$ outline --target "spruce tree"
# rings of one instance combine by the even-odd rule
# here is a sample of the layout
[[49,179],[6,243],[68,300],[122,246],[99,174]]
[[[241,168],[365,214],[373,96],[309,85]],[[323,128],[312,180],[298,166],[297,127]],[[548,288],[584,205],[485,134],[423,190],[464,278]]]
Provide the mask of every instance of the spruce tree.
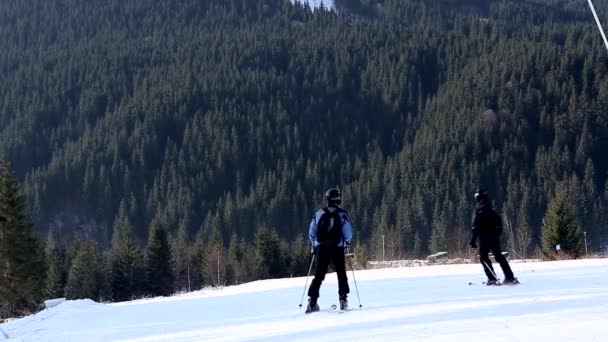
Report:
[[447,250],[446,229],[447,221],[444,214],[444,211],[440,209],[439,205],[436,205],[436,210],[433,216],[430,249],[431,253],[435,253]]
[[192,283],[191,285],[193,289],[199,289],[209,283],[208,272],[207,258],[206,247],[202,235],[202,228],[196,235],[194,244],[192,248],[192,262],[191,277]]
[[291,276],[303,276],[307,275],[309,268],[312,256],[311,255],[311,246],[309,241],[304,239],[303,235],[298,235],[297,239],[292,243],[291,252],[291,262],[289,270]]
[[185,222],[182,222],[178,230],[177,236],[171,240],[171,261],[172,271],[175,277],[175,288],[179,291],[188,290],[191,285],[190,279],[190,249],[188,245],[187,226]]
[[556,245],[560,244],[560,253],[566,253],[573,257],[579,257],[582,252],[581,236],[580,231],[575,214],[575,210],[574,206],[565,190],[559,189],[554,198],[550,203],[544,218],[544,223],[542,233],[542,246],[544,254],[553,259],[556,255]]
[[288,274],[288,261],[286,258],[286,252],[277,233],[275,232],[270,232],[264,229],[263,229],[256,234],[256,258],[258,265],[257,279],[272,278],[277,278],[285,276]]
[[26,199],[19,188],[18,184],[10,169],[9,163],[0,158],[0,209],[2,213],[3,219],[0,223],[0,306],[8,307],[9,313],[35,310],[42,298],[44,293],[45,266],[44,261],[44,252],[37,237],[33,232],[33,226],[30,219],[26,213]]
[[244,257],[243,245],[236,234],[233,234],[230,240],[229,245],[227,252],[226,279],[226,284],[238,284],[242,282],[244,277],[243,267],[242,265]]
[[50,298],[63,297],[66,283],[65,254],[64,250],[56,240],[52,230],[49,230],[45,252],[47,264],[45,295]]
[[143,255],[137,244],[133,229],[128,220],[124,217],[119,217],[115,224],[114,235],[112,239],[111,262],[111,270],[112,278],[111,282],[112,294],[115,301],[120,301],[129,300],[141,294],[142,281],[143,275]]
[[145,274],[147,291],[150,295],[159,296],[167,296],[173,293],[174,278],[171,266],[171,254],[167,238],[167,234],[159,218],[155,218],[150,227],[148,242],[145,255]]
[[368,266],[369,259],[369,255],[367,246],[366,246],[359,241],[358,240],[353,250],[355,260],[354,260],[360,268],[366,269]]
[[100,296],[100,274],[103,270],[103,262],[97,246],[96,242],[87,240],[83,242],[77,252],[70,269],[65,289],[65,297],[68,299],[87,299],[97,300]]
[[217,226],[213,226],[206,249],[206,259],[204,263],[207,265],[207,278],[213,286],[220,286],[224,284],[225,276],[226,255],[223,240]]

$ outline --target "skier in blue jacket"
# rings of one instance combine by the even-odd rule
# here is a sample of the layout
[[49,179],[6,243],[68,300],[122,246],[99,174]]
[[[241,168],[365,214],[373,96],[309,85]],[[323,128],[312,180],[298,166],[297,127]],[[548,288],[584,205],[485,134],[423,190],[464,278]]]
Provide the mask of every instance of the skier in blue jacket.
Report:
[[334,188],[327,190],[326,194],[327,206],[317,211],[310,224],[309,231],[309,235],[313,252],[317,259],[317,264],[315,276],[308,290],[309,302],[305,313],[308,313],[320,310],[317,302],[320,287],[325,277],[330,261],[334,266],[338,277],[340,309],[345,311],[348,307],[347,296],[349,292],[349,287],[346,272],[345,259],[345,255],[348,251],[348,247],[352,239],[352,224],[347,212],[340,206],[341,202],[341,190]]

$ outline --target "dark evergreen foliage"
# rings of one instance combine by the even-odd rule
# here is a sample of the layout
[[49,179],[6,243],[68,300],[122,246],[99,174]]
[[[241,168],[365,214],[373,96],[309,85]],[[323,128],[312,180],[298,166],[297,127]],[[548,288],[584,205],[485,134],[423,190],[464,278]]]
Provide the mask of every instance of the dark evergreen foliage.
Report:
[[113,299],[116,301],[130,300],[142,294],[145,280],[144,273],[144,261],[143,254],[137,242],[131,225],[127,219],[119,216],[116,220],[112,243],[111,256],[111,284]]
[[44,250],[33,231],[31,222],[26,210],[26,198],[22,193],[8,162],[0,157],[0,209],[3,219],[0,223],[0,319],[19,313],[25,313],[37,309],[44,295],[45,275]]
[[[306,234],[311,215],[321,204],[324,189],[339,185],[354,225],[357,260],[424,256],[440,250],[464,254],[476,187],[486,187],[505,223],[506,245],[515,256],[525,257],[542,247],[543,220],[559,184],[569,184],[575,224],[586,233],[591,252],[608,243],[608,160],[604,156],[608,144],[608,56],[585,2],[542,1],[420,0],[336,0],[337,11],[316,10],[282,0],[220,1],[211,0],[66,2],[25,0],[0,3],[0,123],[0,150],[11,161],[24,188],[38,233],[45,234],[51,226],[60,242],[81,233],[81,240],[95,239],[102,250],[110,250],[113,298],[121,301],[142,294],[142,253],[135,241],[149,241],[148,228],[155,216],[162,220],[172,246],[173,291],[210,285],[221,285],[265,277],[305,273],[304,246],[297,236]],[[66,263],[71,270],[79,248],[66,249]],[[608,2],[596,0],[599,13],[608,12]]]
[[47,268],[46,275],[45,296],[48,298],[58,298],[64,296],[64,291],[67,280],[67,274],[65,258],[65,250],[56,239],[52,231],[49,231],[46,246],[45,252]]
[[286,246],[282,244],[277,233],[273,231],[271,232],[263,229],[258,232],[255,243],[256,249],[255,257],[257,262],[257,276],[264,278],[277,278],[289,276],[289,269],[290,259]]
[[145,255],[145,274],[147,293],[154,296],[167,296],[173,293],[175,279],[171,265],[171,252],[166,231],[161,222],[157,217],[152,223],[150,229],[148,242]]
[[560,247],[559,253],[565,253],[570,257],[578,257],[583,254],[582,238],[582,234],[576,220],[575,210],[571,199],[564,188],[558,190],[554,198],[550,203],[546,214],[544,220],[542,239],[543,252],[548,256],[554,258],[558,252],[556,246]]
[[65,288],[65,297],[68,299],[92,299],[100,301],[103,299],[105,281],[104,280],[106,271],[103,258],[99,251],[96,241],[86,240],[81,242],[74,258],[72,261]]

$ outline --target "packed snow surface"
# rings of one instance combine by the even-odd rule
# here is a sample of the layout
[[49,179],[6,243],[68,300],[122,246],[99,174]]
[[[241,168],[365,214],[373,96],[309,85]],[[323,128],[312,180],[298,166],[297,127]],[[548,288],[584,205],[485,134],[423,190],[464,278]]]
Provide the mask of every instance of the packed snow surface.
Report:
[[89,300],[67,301],[34,315],[0,325],[13,341],[292,341],[519,341],[608,341],[608,258],[573,261],[510,263],[522,284],[515,286],[484,286],[481,265],[448,265],[357,271],[355,275],[363,308],[359,308],[352,271],[348,272],[351,289],[350,305],[353,310],[344,313],[328,310],[337,301],[337,283],[335,273],[328,274],[322,287],[319,302],[322,312],[307,315],[298,307],[305,281],[305,277],[260,281],[219,289],[207,289],[187,294],[112,304],[100,304]]

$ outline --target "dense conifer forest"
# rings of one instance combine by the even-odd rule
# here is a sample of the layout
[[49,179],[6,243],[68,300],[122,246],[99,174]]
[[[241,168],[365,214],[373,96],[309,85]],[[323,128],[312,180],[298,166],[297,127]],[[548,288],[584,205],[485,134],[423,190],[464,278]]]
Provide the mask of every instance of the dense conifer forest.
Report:
[[[505,247],[514,257],[552,256],[557,243],[573,257],[584,254],[583,233],[590,253],[601,251],[608,243],[608,55],[586,2],[506,0],[335,0],[335,8],[314,9],[284,0],[101,0],[1,1],[0,6],[0,155],[0,206],[10,218],[0,223],[0,266],[12,280],[16,234],[27,236],[28,263],[47,270],[43,280],[22,272],[35,290],[15,296],[12,285],[0,286],[0,301],[13,311],[27,307],[40,298],[58,297],[121,300],[265,278],[307,274],[310,255],[307,235],[310,218],[323,203],[324,190],[338,185],[343,191],[343,203],[354,222],[356,263],[381,259],[383,235],[385,259],[418,258],[440,251],[470,256],[468,243],[475,188],[486,187],[503,218]],[[608,17],[608,1],[595,1],[601,20]]]

